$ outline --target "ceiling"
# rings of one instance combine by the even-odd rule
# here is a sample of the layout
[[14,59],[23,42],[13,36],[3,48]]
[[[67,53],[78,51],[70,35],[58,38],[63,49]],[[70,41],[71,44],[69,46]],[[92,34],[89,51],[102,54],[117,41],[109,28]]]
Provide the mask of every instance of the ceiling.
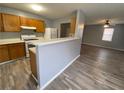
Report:
[[39,3],[38,5],[42,6],[43,7],[43,11],[37,12],[31,9],[31,7],[32,3],[9,3],[11,4],[7,3],[3,3],[5,4],[0,4],[2,6],[4,6],[14,8],[25,11],[33,13],[39,15],[41,15],[53,20],[63,17],[78,9],[81,9],[83,12],[86,18],[86,23],[89,24],[99,24],[104,23],[105,19],[110,19],[112,24],[117,23],[124,23],[124,4],[118,4],[120,3],[113,4],[109,4],[111,3],[107,4],[103,3],[100,4],[96,3],[98,4],[92,3],[93,4],[89,3],[77,3],[73,4],[69,3]]

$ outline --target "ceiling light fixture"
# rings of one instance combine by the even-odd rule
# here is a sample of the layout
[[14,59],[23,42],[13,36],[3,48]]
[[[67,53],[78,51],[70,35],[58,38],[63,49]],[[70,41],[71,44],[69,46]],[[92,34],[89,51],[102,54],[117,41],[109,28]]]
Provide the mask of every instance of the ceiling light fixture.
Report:
[[106,28],[110,26],[110,21],[108,20],[107,19],[104,25],[105,29]]
[[32,5],[32,9],[36,11],[41,11],[42,9],[42,7],[38,5]]

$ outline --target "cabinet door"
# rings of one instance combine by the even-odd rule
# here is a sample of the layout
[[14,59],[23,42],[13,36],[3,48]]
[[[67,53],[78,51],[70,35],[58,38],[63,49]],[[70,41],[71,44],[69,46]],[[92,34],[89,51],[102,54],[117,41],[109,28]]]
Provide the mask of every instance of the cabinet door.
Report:
[[12,44],[8,45],[10,58],[11,60],[14,59],[18,58],[25,57],[26,53],[25,52],[25,44],[23,43],[19,43],[15,44]]
[[0,14],[0,33],[3,29],[2,18],[1,12]]
[[28,26],[28,19],[25,17],[20,17],[20,25],[23,26]]
[[9,60],[9,56],[8,49],[7,45],[0,45],[0,62],[7,61]]
[[71,33],[75,33],[76,23],[76,17],[74,15],[71,19]]
[[20,31],[20,20],[19,16],[8,14],[2,14],[3,22],[4,27],[4,31],[12,32],[16,32]]
[[35,54],[31,51],[29,51],[30,55],[30,64],[32,73],[37,79],[37,72],[36,59],[36,54]]
[[30,27],[34,26],[35,22],[34,24],[34,19],[24,17],[20,17],[21,25],[22,26],[30,26]]
[[35,27],[35,24],[34,26],[35,22],[34,19],[32,19],[28,18],[28,26],[33,27]]
[[34,24],[35,22],[34,26],[36,27],[36,32],[45,32],[45,22],[40,20],[35,20]]

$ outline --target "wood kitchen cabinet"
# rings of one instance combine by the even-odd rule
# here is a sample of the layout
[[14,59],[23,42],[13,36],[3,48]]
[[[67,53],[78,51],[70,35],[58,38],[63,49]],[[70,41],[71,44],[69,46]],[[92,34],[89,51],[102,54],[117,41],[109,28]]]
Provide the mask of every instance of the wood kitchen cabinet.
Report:
[[3,13],[5,14],[3,14],[2,12],[2,17],[3,21],[4,31],[11,32],[19,32],[20,30],[20,20],[19,16],[8,14]]
[[25,17],[20,17],[20,25],[23,26],[27,26],[28,24],[28,19]]
[[20,20],[21,26],[28,26],[32,27],[34,23],[33,20],[34,19],[24,17],[20,17]]
[[24,57],[26,55],[25,50],[25,44],[23,43],[17,43],[15,44],[10,44],[8,45],[8,49],[10,57],[11,60],[16,59],[22,57]]
[[2,20],[2,14],[0,12],[0,32],[3,31],[3,27]]
[[2,62],[11,60],[23,57],[27,56],[26,55],[25,48],[25,44],[23,43],[12,43],[14,44],[10,44],[0,45],[0,64]]
[[18,16],[10,14],[0,13],[0,31],[11,32],[17,32],[21,31],[20,25],[21,26],[25,26],[36,27],[36,32],[44,32],[45,30],[45,22],[43,20],[39,20],[30,18],[22,17],[23,16]]
[[44,32],[45,30],[45,22],[41,20],[33,19],[24,17],[20,17],[21,22],[21,26],[25,26],[36,27],[36,32]]
[[29,50],[30,56],[30,64],[32,73],[35,77],[36,79],[37,77],[37,72],[36,59],[36,55],[33,51]]
[[8,47],[5,45],[0,45],[0,63],[4,61],[6,61],[10,60],[9,57]]
[[76,25],[76,17],[74,16],[72,17],[71,18],[71,32],[69,33],[75,33]]
[[35,19],[32,19],[28,18],[28,26],[35,27],[36,27],[35,24]]
[[36,30],[36,32],[45,32],[45,22],[40,20],[36,20],[34,21],[34,25],[37,29]]

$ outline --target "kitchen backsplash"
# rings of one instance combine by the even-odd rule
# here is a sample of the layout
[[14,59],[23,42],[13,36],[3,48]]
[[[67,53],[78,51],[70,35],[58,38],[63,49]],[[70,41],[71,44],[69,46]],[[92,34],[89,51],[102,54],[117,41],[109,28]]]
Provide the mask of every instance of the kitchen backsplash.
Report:
[[20,38],[20,35],[24,34],[28,35],[32,35],[32,34],[37,36],[38,37],[43,37],[44,33],[40,33],[36,32],[33,30],[23,30],[20,32],[0,32],[0,39],[7,39]]

